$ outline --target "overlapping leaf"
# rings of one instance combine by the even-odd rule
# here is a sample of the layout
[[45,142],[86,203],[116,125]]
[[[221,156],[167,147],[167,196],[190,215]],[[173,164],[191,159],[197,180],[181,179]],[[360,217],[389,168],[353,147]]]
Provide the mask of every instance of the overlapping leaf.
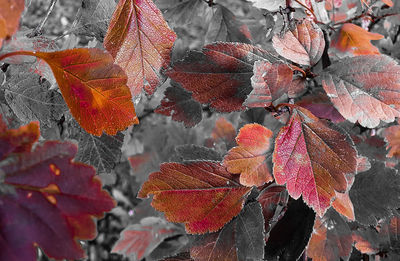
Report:
[[379,40],[385,37],[380,34],[368,32],[363,28],[351,23],[344,23],[339,32],[335,34],[332,38],[330,46],[331,48],[335,48],[342,52],[349,52],[355,55],[359,55],[380,54],[378,48],[372,45],[370,41],[373,40]]
[[357,121],[364,127],[373,128],[379,125],[380,121],[391,122],[400,116],[400,66],[392,58],[382,55],[379,56],[365,55],[349,58],[344,58],[333,64],[325,70],[322,82],[325,91],[337,110],[341,113],[344,118],[354,123]]
[[254,202],[245,206],[242,212],[223,228],[217,232],[200,236],[195,242],[190,252],[192,258],[199,261],[214,260],[236,261],[249,259],[252,260],[262,260],[264,255],[264,239],[263,218],[260,203]]
[[11,36],[17,31],[21,14],[23,12],[25,5],[25,0],[0,0],[0,48],[1,48],[3,40]]
[[161,70],[169,65],[170,57],[170,52],[176,38],[176,34],[169,28],[160,11],[151,0],[120,0],[110,22],[107,34],[104,40],[104,48],[109,51],[114,58],[116,63],[123,68],[130,68],[126,71],[128,78],[127,84],[131,91],[133,97],[140,94],[143,88],[148,94],[152,94],[155,90],[163,81],[165,77],[162,75]]
[[258,61],[254,63],[254,74],[251,78],[251,82],[253,89],[245,101],[245,105],[249,107],[267,107],[271,105],[273,101],[279,98],[284,94],[287,93],[289,87],[292,82],[293,72],[291,68],[287,65],[283,63],[279,62],[271,63],[267,61]]
[[292,108],[291,116],[286,126],[281,129],[276,139],[275,148],[273,156],[274,168],[273,172],[277,184],[286,184],[289,194],[296,199],[302,195],[305,202],[314,209],[321,218],[335,196],[335,191],[340,192],[344,192],[349,188],[344,174],[355,173],[357,164],[356,159],[357,154],[348,135],[342,133],[332,126],[316,117],[307,110],[295,105],[286,105]]
[[400,207],[400,176],[395,169],[385,168],[384,164],[374,160],[371,164],[371,168],[367,171],[356,175],[354,183],[349,193],[351,201],[353,202],[355,215],[357,221],[363,224],[370,225],[376,225],[379,219],[387,217],[391,215],[393,209]]
[[398,125],[394,126],[393,126],[386,128],[384,133],[386,141],[387,141],[387,149],[391,148],[390,149],[388,153],[388,157],[400,157],[400,126]]
[[[355,219],[354,208],[353,203],[352,203],[348,192],[344,193],[341,193],[335,192],[335,199],[332,203],[332,207],[339,213],[346,217],[348,219],[352,221],[356,220]],[[360,168],[358,166],[357,170],[358,172]]]
[[167,75],[180,84],[185,89],[192,92],[193,98],[203,104],[208,104],[213,108],[221,112],[227,112],[236,111],[244,109],[243,103],[250,92],[252,88],[250,79],[253,74],[253,65],[256,60],[267,60],[271,62],[276,60],[273,56],[266,51],[252,45],[236,43],[214,43],[203,47],[202,51],[190,51],[184,59],[173,64],[173,68],[167,72]]
[[6,130],[5,125],[0,124],[1,133],[0,138],[0,157],[2,161],[0,172],[5,173],[4,184],[13,188],[13,193],[1,193],[0,198],[0,246],[2,250],[0,254],[0,260],[36,260],[37,248],[38,245],[48,256],[57,259],[79,259],[84,257],[84,252],[77,240],[93,239],[96,235],[96,225],[92,217],[101,217],[105,211],[111,210],[114,206],[114,202],[107,192],[101,189],[101,182],[96,178],[94,169],[86,165],[71,162],[77,151],[77,147],[73,144],[68,142],[47,141],[42,145],[38,145],[31,151],[32,146],[39,136],[38,124],[32,123],[17,130]]
[[352,237],[352,232],[347,224],[340,215],[330,208],[323,218],[317,217],[314,225],[314,229],[309,243],[308,243],[306,255],[316,261],[326,261],[345,260],[349,260],[352,249],[353,240]]
[[140,224],[129,225],[121,232],[121,236],[114,246],[111,252],[121,254],[133,261],[138,261],[148,257],[165,239],[181,234],[184,232],[181,228],[160,218],[153,217],[149,217],[141,220]]
[[154,195],[152,205],[156,209],[165,213],[167,219],[172,222],[180,222],[185,223],[186,231],[190,233],[204,233],[217,231],[234,217],[238,215],[251,188],[240,186],[232,174],[226,171],[225,167],[215,162],[200,161],[198,162],[190,162],[185,164],[173,163],[165,163],[160,166],[160,171],[153,173],[149,176],[149,180],[144,183],[139,193],[139,197],[144,198],[152,194]]
[[155,4],[163,11],[163,15],[167,21],[177,26],[185,25],[190,23],[194,17],[198,16],[202,17],[205,13],[207,7],[207,3],[202,0],[154,0]]
[[224,143],[225,144],[227,149],[229,149],[235,145],[236,130],[232,123],[227,120],[223,117],[219,117],[221,118],[218,118],[213,129],[212,128],[211,137],[205,141],[206,146],[209,147],[214,147],[220,143]]
[[205,37],[205,42],[210,43],[219,41],[228,42],[235,42],[250,43],[251,35],[247,25],[241,23],[231,11],[225,7],[221,5],[217,5],[213,7],[213,15],[209,24],[208,30]]
[[241,128],[237,137],[236,136],[236,141],[239,146],[232,148],[225,157],[223,163],[231,173],[240,174],[240,184],[247,186],[260,186],[273,180],[273,178],[270,172],[270,167],[267,163],[267,157],[272,155],[271,144],[271,138],[273,134],[270,130],[258,124],[248,124]]
[[200,104],[196,101],[192,99],[192,95],[188,92],[175,83],[172,83],[172,87],[168,87],[164,93],[164,97],[159,107],[154,111],[157,113],[172,117],[173,120],[183,122],[186,127],[192,127],[201,121],[202,117],[202,109]]
[[51,68],[59,86],[62,94],[72,114],[79,124],[89,133],[99,136],[104,132],[111,135],[115,135],[118,131],[123,130],[130,125],[139,123],[137,118],[129,90],[126,85],[127,78],[123,70],[118,66],[113,64],[113,60],[111,55],[99,49],[94,49],[82,48],[53,52],[33,52],[23,51],[6,54],[5,56],[24,55],[31,55],[44,60]]
[[325,42],[322,30],[313,22],[305,19],[297,24],[294,30],[290,30],[281,37],[279,35],[275,35],[272,40],[275,50],[282,56],[296,63],[310,66],[315,64],[319,61],[322,56],[325,46]]

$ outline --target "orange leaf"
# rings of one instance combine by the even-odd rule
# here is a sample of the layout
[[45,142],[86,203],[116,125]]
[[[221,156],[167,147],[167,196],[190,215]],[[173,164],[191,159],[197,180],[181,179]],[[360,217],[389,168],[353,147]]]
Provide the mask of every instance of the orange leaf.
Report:
[[384,135],[387,142],[387,149],[391,148],[390,149],[387,156],[390,157],[394,157],[392,156],[399,158],[400,156],[400,126],[398,125],[395,126],[392,126],[385,129]]
[[220,143],[225,143],[228,149],[234,146],[235,144],[235,140],[236,132],[235,128],[232,124],[232,123],[222,117],[221,117],[217,119],[217,120],[211,134],[211,138],[205,140],[205,146],[210,147],[214,147]]
[[248,124],[241,128],[237,137],[236,136],[236,141],[239,146],[232,148],[225,157],[223,163],[231,173],[240,174],[240,184],[247,186],[260,186],[273,180],[271,173],[267,164],[267,156],[272,153],[270,149],[271,142],[270,139],[273,133],[268,129],[261,125],[257,124]]
[[123,130],[130,125],[138,123],[130,92],[126,84],[127,78],[123,70],[117,65],[113,64],[113,59],[110,54],[99,49],[81,48],[55,52],[39,52],[21,51],[7,54],[1,57],[0,59],[15,55],[26,55],[35,56],[45,61],[50,67],[56,79],[62,94],[72,114],[79,124],[89,133],[99,136],[104,132],[111,135],[115,135],[118,131]]
[[381,1],[387,5],[387,6],[391,7],[395,4],[391,1],[393,0],[383,0]]
[[286,183],[289,194],[296,199],[302,195],[305,202],[314,209],[321,218],[335,196],[335,191],[340,192],[345,192],[349,186],[344,174],[351,173],[355,173],[357,164],[356,158],[357,154],[348,135],[341,133],[332,125],[325,121],[320,120],[309,111],[296,105],[284,104],[292,108],[291,116],[289,121],[286,126],[282,127],[275,141],[275,148],[273,156],[274,167],[273,171],[276,183],[282,185]]
[[294,29],[285,33],[282,38],[277,35],[272,38],[273,46],[278,53],[285,58],[297,63],[308,66],[313,65],[319,61],[322,56],[325,45],[325,42],[322,30],[313,22],[308,20],[303,20],[302,22],[298,23]]
[[379,40],[385,37],[380,34],[376,33],[372,33],[367,31],[360,27],[354,24],[349,23],[345,23],[342,27],[338,33],[333,36],[330,47],[336,48],[338,50],[342,52],[349,52],[355,55],[380,54],[378,48],[372,45],[370,41],[373,40]]
[[115,59],[115,63],[126,69],[128,80],[127,84],[130,89],[133,96],[138,96],[144,87],[148,94],[152,94],[155,90],[165,78],[161,73],[162,69],[169,65],[171,49],[176,38],[176,34],[169,28],[160,11],[151,0],[120,0],[110,22],[109,27],[104,42],[105,49],[109,51]]
[[236,182],[234,175],[226,171],[225,167],[217,163],[204,161],[192,162],[184,164],[174,163],[165,163],[160,166],[160,171],[150,174],[149,179],[143,185],[138,195],[141,198],[147,197],[151,194],[154,195],[152,205],[155,209],[164,212],[167,219],[172,222],[180,222],[185,223],[187,233],[199,233],[214,232],[218,230],[222,227],[240,212],[249,193],[251,188],[242,186]]
[[17,31],[21,14],[23,12],[25,5],[25,0],[0,0],[0,48],[1,48],[3,40],[13,35]]
[[334,201],[332,203],[332,207],[339,213],[346,217],[350,220],[353,221],[355,220],[354,209],[354,208],[348,193],[339,193],[335,191],[336,197]]

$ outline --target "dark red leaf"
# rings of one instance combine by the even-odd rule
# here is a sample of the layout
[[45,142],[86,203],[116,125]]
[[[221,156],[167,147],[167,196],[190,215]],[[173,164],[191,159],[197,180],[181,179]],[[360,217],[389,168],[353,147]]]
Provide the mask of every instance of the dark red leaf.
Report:
[[172,222],[180,222],[185,223],[186,231],[190,233],[204,233],[217,231],[234,217],[238,215],[251,188],[240,186],[231,173],[227,172],[223,166],[214,162],[200,161],[198,162],[190,162],[185,164],[173,163],[165,163],[160,166],[160,172],[153,173],[149,176],[149,180],[144,183],[139,193],[139,197],[144,198],[152,194],[154,195],[152,205],[156,209],[165,213],[167,219]]
[[355,173],[357,165],[357,153],[349,136],[340,132],[337,128],[327,122],[320,120],[309,111],[301,107],[294,105],[286,105],[292,108],[291,116],[289,121],[286,126],[282,127],[275,141],[275,148],[273,157],[274,167],[273,171],[276,182],[281,185],[286,184],[289,194],[296,199],[302,195],[304,201],[315,210],[317,214],[321,217],[330,206],[332,201],[335,196],[335,191],[340,192],[345,192],[348,188],[348,184],[345,177],[345,174]]
[[111,54],[115,58],[115,63],[123,68],[130,68],[126,71],[128,78],[127,84],[130,89],[133,96],[137,96],[144,88],[148,94],[152,94],[155,90],[163,81],[165,77],[161,74],[161,70],[168,66],[170,59],[170,53],[177,35],[169,28],[160,11],[151,0],[120,0],[110,22],[107,34],[104,40],[104,46]]
[[200,104],[196,101],[192,99],[191,93],[180,87],[178,84],[172,83],[172,87],[168,87],[164,93],[164,97],[159,107],[154,112],[168,116],[172,116],[172,119],[176,121],[183,122],[186,127],[193,127],[202,120],[202,109]]
[[[49,257],[57,259],[78,259],[83,258],[85,254],[77,240],[93,239],[96,235],[96,224],[92,217],[102,218],[104,212],[112,209],[116,205],[107,192],[101,189],[101,182],[96,176],[93,168],[83,164],[72,162],[73,158],[76,154],[77,148],[74,144],[67,142],[48,141],[41,145],[36,145],[32,152],[30,148],[38,137],[38,129],[37,124],[31,124],[16,130],[9,130],[2,134],[1,142],[11,142],[11,150],[4,151],[1,145],[3,158],[9,154],[11,160],[2,161],[0,172],[5,174],[4,184],[13,188],[14,193],[0,193],[0,250],[0,260],[36,260],[37,246],[41,248]],[[20,142],[14,144],[13,140],[18,137]]]
[[251,83],[250,79],[253,74],[253,65],[256,60],[263,60],[276,61],[274,57],[266,51],[252,45],[236,43],[215,43],[203,47],[202,51],[191,51],[184,59],[173,64],[173,68],[167,72],[167,75],[180,84],[185,89],[192,92],[193,98],[203,104],[210,104],[211,107],[221,112],[228,112],[242,110],[244,109],[243,103],[247,96],[251,90]]

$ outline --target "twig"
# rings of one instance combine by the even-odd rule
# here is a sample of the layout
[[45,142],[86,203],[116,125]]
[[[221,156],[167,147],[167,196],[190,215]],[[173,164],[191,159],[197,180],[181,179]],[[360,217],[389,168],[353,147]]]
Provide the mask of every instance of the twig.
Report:
[[367,12],[362,12],[361,14],[351,18],[347,19],[348,20],[338,22],[333,25],[338,25],[348,23],[354,22],[353,21],[366,16],[370,17],[374,23],[379,20],[386,17],[398,15],[398,13],[390,13],[379,16],[376,16],[372,14],[368,14]]
[[32,38],[42,34],[42,31],[44,26],[53,10],[57,2],[57,0],[51,0],[51,2],[48,8],[45,16],[38,26],[30,33],[26,36],[29,38]]

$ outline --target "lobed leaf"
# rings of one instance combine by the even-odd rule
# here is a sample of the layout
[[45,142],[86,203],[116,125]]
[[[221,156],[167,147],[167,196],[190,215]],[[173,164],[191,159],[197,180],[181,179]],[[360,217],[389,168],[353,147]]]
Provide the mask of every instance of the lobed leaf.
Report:
[[119,1],[109,24],[109,27],[104,42],[105,49],[109,51],[115,60],[115,63],[123,68],[130,68],[125,71],[128,77],[127,85],[130,89],[133,97],[139,95],[144,87],[147,94],[153,94],[155,90],[165,79],[161,72],[165,68],[169,65],[171,50],[177,35],[169,28],[160,11],[151,0],[122,0]]
[[273,156],[274,167],[273,171],[276,183],[282,185],[286,183],[289,194],[296,199],[302,195],[305,202],[316,211],[321,218],[330,205],[335,196],[335,191],[340,192],[344,192],[349,188],[344,174],[356,173],[357,160],[356,162],[357,153],[348,135],[343,134],[332,126],[316,117],[309,111],[301,107],[294,105],[286,105],[292,108],[291,116],[286,126],[282,127],[275,141],[275,148]]
[[351,23],[346,23],[341,27],[340,31],[333,36],[330,44],[330,48],[335,48],[342,52],[349,52],[355,55],[367,55],[380,54],[378,48],[372,45],[370,41],[373,40],[379,40],[385,37],[380,34],[376,33],[372,33],[367,31],[361,27]]
[[365,55],[356,57],[342,59],[328,67],[323,74],[322,84],[325,91],[337,110],[341,113],[343,117],[349,121],[354,123],[358,121],[360,125],[369,128],[374,128],[378,126],[381,120],[388,123],[394,121],[396,117],[400,117],[400,66],[392,58],[382,55],[379,56]]
[[138,195],[141,199],[147,197],[151,194],[154,195],[152,205],[156,209],[165,213],[167,220],[174,222],[178,222],[185,223],[186,232],[196,234],[217,231],[239,213],[243,207],[245,199],[251,190],[251,188],[241,186],[237,182],[232,174],[226,171],[224,167],[218,163],[205,161],[197,161],[183,164],[175,163],[165,163],[160,166],[160,171],[150,174],[149,179],[143,185]]
[[13,193],[0,193],[0,246],[2,250],[0,254],[0,260],[36,260],[37,251],[35,247],[39,246],[49,257],[57,259],[79,259],[84,257],[84,252],[77,240],[93,239],[96,235],[96,224],[92,217],[102,218],[104,212],[112,209],[116,205],[107,192],[101,189],[101,182],[96,176],[93,168],[84,164],[74,163],[72,160],[78,150],[74,144],[68,142],[48,141],[41,145],[37,145],[31,152],[31,147],[40,135],[38,125],[31,123],[17,130],[7,130],[0,135],[0,157],[2,161],[0,172],[5,173],[4,183],[13,188]]
[[296,63],[304,65],[311,66],[315,64],[319,61],[322,56],[325,46],[325,42],[322,30],[313,22],[305,19],[297,23],[295,28],[286,32],[282,37],[275,35],[272,39],[273,46],[278,53],[285,58],[290,60]]
[[243,110],[244,108],[243,103],[251,90],[251,83],[250,79],[253,74],[253,65],[256,60],[263,60],[274,61],[277,59],[263,49],[251,45],[239,43],[228,43],[218,42],[203,47],[202,51],[190,51],[184,59],[173,64],[172,69],[167,71],[167,75],[176,82],[180,83],[183,88],[191,92],[193,98],[203,104],[208,104],[213,108],[221,112],[229,112]]
[[240,183],[245,186],[260,186],[273,180],[272,176],[269,169],[272,166],[268,166],[267,162],[267,158],[271,156],[272,152],[270,148],[271,142],[270,140],[273,134],[270,130],[258,124],[248,124],[241,128],[236,138],[236,141],[239,146],[232,148],[224,158],[223,164],[226,166],[228,171],[235,174],[240,174]]

